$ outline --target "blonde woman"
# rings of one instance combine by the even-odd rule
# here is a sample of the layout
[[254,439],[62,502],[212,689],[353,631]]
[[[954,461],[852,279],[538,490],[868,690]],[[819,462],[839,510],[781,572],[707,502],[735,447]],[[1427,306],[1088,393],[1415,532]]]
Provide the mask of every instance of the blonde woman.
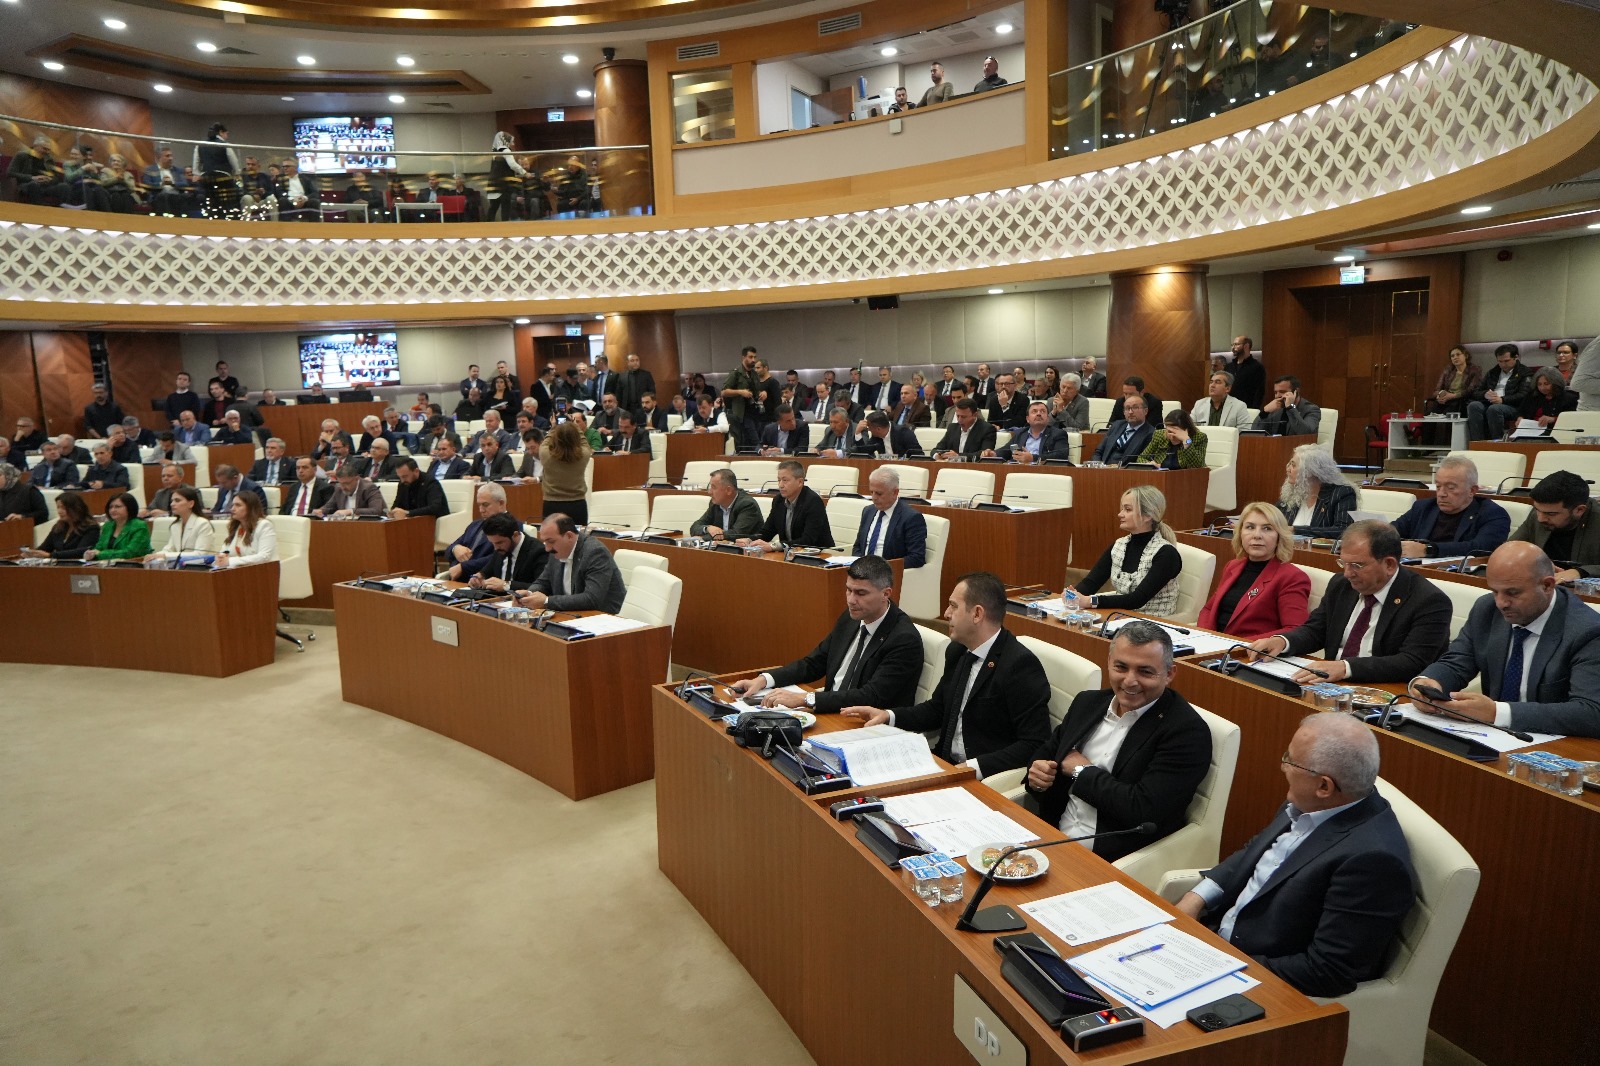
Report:
[[587,525],[586,472],[593,455],[593,450],[578,420],[570,419],[555,426],[539,448],[544,506],[542,518],[561,512],[569,515],[576,524]]
[[1310,583],[1307,575],[1290,561],[1293,555],[1293,533],[1283,512],[1268,502],[1252,502],[1244,508],[1234,529],[1233,540],[1234,559],[1224,566],[1217,590],[1201,611],[1198,626],[1226,633],[1247,641],[1296,628],[1307,620]]
[[275,528],[265,516],[261,497],[253,492],[238,492],[232,502],[223,553],[218,562],[229,567],[278,559]]
[[[1089,607],[1140,611],[1157,616],[1169,615],[1177,609],[1182,558],[1176,547],[1173,531],[1163,521],[1166,504],[1164,495],[1153,486],[1141,485],[1130,489],[1122,496],[1119,511],[1119,525],[1125,534],[1104,552],[1091,571],[1075,588],[1076,594],[1089,597]],[[1115,591],[1104,595],[1097,594],[1109,581]]]

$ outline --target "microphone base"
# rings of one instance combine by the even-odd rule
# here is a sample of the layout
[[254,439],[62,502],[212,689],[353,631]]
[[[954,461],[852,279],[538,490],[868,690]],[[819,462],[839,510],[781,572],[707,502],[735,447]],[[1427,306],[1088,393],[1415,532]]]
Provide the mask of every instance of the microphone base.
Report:
[[1009,906],[997,905],[978,911],[970,921],[958,921],[957,928],[964,931],[986,933],[997,933],[1021,930],[1027,928],[1027,922]]

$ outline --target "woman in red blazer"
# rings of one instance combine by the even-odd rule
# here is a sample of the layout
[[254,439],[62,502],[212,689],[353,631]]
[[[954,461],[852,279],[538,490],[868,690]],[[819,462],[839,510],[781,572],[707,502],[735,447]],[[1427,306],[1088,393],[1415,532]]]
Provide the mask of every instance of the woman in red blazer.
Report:
[[1199,616],[1198,627],[1226,633],[1246,641],[1296,628],[1308,619],[1310,582],[1305,573],[1289,561],[1293,554],[1293,534],[1283,513],[1273,504],[1257,502],[1245,506],[1235,526],[1232,542],[1236,558],[1224,566],[1220,582]]

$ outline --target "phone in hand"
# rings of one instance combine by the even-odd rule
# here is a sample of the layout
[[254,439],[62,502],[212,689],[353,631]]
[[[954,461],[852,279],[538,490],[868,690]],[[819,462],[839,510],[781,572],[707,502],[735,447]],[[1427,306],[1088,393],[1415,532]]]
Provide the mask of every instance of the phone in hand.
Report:
[[1450,702],[1450,696],[1437,686],[1423,682],[1414,683],[1415,690],[1428,699],[1437,702]]

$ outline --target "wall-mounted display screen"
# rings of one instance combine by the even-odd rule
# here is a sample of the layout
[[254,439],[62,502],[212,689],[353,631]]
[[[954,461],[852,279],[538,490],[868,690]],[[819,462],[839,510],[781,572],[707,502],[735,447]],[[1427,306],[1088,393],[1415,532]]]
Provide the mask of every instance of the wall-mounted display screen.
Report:
[[396,332],[363,332],[300,336],[299,341],[299,354],[302,385],[308,387],[320,381],[325,390],[347,388],[358,382],[384,385],[400,383],[397,336]]
[[311,175],[341,174],[354,170],[393,170],[396,166],[395,153],[394,117],[326,116],[294,119],[294,140],[299,171]]

